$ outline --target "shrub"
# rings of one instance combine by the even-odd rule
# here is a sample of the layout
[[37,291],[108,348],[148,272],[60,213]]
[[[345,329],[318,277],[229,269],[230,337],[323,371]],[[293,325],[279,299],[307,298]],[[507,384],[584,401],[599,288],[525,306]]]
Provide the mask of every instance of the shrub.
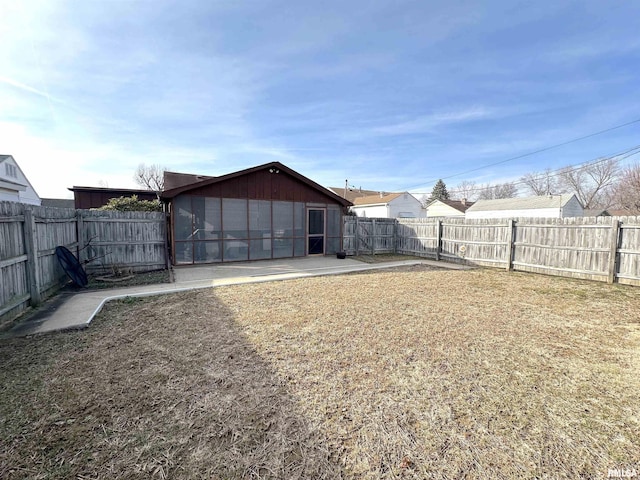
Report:
[[162,212],[162,205],[159,200],[139,200],[136,194],[130,197],[119,197],[110,199],[107,204],[99,208],[99,210],[120,211],[137,211],[158,212]]

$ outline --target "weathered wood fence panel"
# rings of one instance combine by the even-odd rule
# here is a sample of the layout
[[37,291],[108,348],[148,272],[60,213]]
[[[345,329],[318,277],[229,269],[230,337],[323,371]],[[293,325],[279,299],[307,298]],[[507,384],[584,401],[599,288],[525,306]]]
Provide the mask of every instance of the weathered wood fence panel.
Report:
[[166,225],[164,214],[159,212],[117,212],[94,210],[83,210],[78,212],[82,219],[83,233],[81,241],[86,251],[82,254],[83,258],[89,261],[86,265],[87,273],[103,273],[115,268],[126,267],[136,271],[144,271],[158,269],[162,269],[166,267],[165,231]]
[[361,218],[353,216],[344,216],[343,250],[349,255],[391,253],[395,252],[396,232],[395,233],[396,223],[395,219],[379,218]]
[[[514,270],[602,281],[640,285],[640,217],[576,217],[557,219],[541,218],[497,219],[395,219],[395,253],[418,256],[455,262],[497,267]],[[345,217],[345,251],[349,254],[390,253],[390,219],[381,219]],[[386,225],[384,232],[377,226],[382,224]]]
[[509,224],[508,220],[492,219],[444,219],[442,223],[441,241],[442,245],[440,254],[445,260],[457,262],[472,263],[480,265],[503,267],[507,266],[508,252],[510,247]]
[[23,207],[19,204],[8,202],[0,202],[0,319],[8,315],[23,312],[30,297],[27,273],[27,262],[28,258],[24,238],[23,227],[25,219]]
[[619,283],[634,285],[640,286],[640,217],[617,217],[620,222],[620,228],[617,252],[618,257],[616,278],[617,277]]
[[396,253],[408,255],[413,255],[431,258],[436,258],[439,250],[438,238],[438,233],[439,223],[432,219],[398,219],[396,244]]
[[80,210],[30,206],[12,202],[0,202],[0,327],[23,312],[31,305],[35,305],[68,281],[54,253],[56,247],[62,245],[70,249],[83,263],[88,273],[110,272],[112,265],[129,268],[134,271],[166,268],[166,224],[164,214],[152,212],[112,212]]
[[66,247],[73,252],[77,252],[77,239],[76,210],[47,207],[32,207],[32,210],[36,228],[36,237],[39,275],[40,275],[41,294],[46,297],[50,290],[57,289],[65,279],[65,274],[61,267],[55,254],[55,248],[61,245]]
[[594,280],[607,281],[611,246],[612,217],[582,218],[577,217],[560,219],[522,219],[517,222],[513,267],[516,270]]

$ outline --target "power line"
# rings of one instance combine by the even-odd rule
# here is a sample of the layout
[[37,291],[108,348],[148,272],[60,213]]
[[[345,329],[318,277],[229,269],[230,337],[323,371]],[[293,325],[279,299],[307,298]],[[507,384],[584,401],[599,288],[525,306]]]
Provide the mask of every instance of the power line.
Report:
[[[440,178],[442,180],[448,179],[474,172],[487,168],[520,159],[567,145],[579,141],[599,135],[640,122],[640,118],[639,118],[620,125],[614,126],[600,131],[576,138],[557,144],[543,148],[534,151],[482,166],[466,171]],[[410,190],[424,185],[428,185],[436,182],[439,179],[434,179],[403,190]]]
[[[562,167],[558,169],[549,171],[548,173],[543,173],[531,180],[556,177],[566,173],[570,173],[576,171],[600,164],[612,159],[619,157],[618,160],[623,160],[634,155],[640,154],[640,145],[636,146],[616,154],[598,158],[578,165]],[[483,186],[466,189],[448,190],[449,193],[460,193],[484,191],[494,187],[496,185]],[[505,182],[515,186],[521,185],[525,185],[529,182],[520,180],[515,182]],[[416,192],[415,195],[427,195],[431,192]]]

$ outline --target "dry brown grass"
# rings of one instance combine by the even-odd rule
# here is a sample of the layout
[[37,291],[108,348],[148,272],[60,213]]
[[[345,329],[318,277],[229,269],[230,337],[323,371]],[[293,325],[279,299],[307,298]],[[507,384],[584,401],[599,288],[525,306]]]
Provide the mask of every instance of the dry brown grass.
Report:
[[112,304],[88,331],[0,342],[0,478],[605,478],[610,467],[640,468],[640,290],[550,277],[485,270],[447,271],[413,267],[390,271],[239,286]]
[[366,263],[379,263],[400,261],[413,260],[425,260],[425,258],[416,256],[396,254],[387,254],[367,255],[364,254],[360,255],[347,257],[359,261]]

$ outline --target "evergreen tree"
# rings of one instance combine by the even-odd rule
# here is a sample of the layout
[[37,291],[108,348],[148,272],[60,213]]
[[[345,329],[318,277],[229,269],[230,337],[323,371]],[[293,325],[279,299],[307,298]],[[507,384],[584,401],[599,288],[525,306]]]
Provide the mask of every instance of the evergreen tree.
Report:
[[431,194],[430,201],[437,200],[448,200],[450,197],[445,184],[440,178],[434,186]]

